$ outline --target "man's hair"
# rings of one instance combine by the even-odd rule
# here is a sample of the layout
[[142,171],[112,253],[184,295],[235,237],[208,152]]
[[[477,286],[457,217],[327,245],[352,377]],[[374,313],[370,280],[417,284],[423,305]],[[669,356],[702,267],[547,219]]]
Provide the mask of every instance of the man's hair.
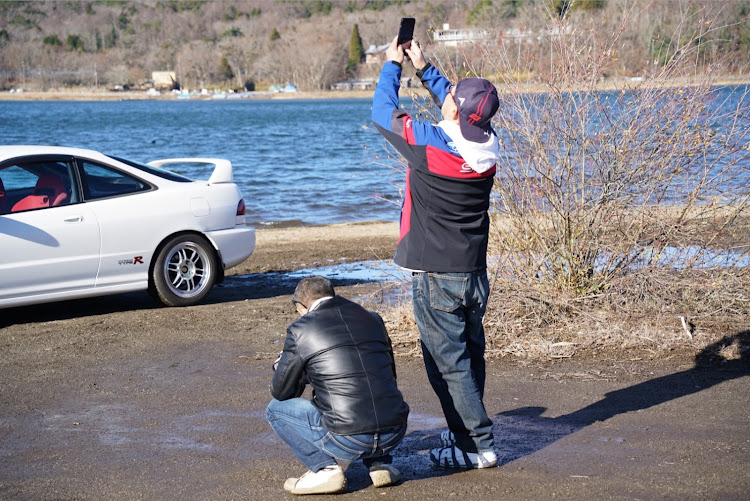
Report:
[[310,308],[313,302],[321,298],[335,295],[334,289],[331,282],[325,277],[316,275],[304,278],[298,284],[293,295],[292,300],[300,303],[306,308]]

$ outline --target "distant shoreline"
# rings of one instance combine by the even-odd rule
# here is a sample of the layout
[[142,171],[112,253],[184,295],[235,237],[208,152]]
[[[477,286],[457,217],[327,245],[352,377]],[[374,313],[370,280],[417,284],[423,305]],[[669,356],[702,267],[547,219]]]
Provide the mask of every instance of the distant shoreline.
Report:
[[114,91],[90,89],[69,90],[32,91],[16,92],[0,92],[0,101],[213,101],[218,102],[237,101],[273,100],[312,99],[372,99],[374,91],[313,91],[283,92],[269,95],[265,94],[250,97],[234,98],[230,97],[219,99],[215,98],[211,95],[197,95],[188,99],[181,99],[174,93],[164,93],[160,95],[147,95],[145,91]]
[[[216,98],[212,95],[196,95],[188,99],[179,98],[177,94],[167,92],[157,95],[149,95],[144,91],[115,91],[86,88],[76,89],[57,89],[45,91],[0,92],[0,102],[5,101],[213,101],[217,102],[234,101],[320,99],[372,99],[375,90],[345,90],[280,92],[272,94],[260,92],[256,95],[246,97],[232,94],[223,94],[223,98]],[[619,78],[602,82],[597,87],[601,91],[635,88],[644,81],[633,78]],[[750,76],[727,75],[718,79],[712,84],[716,86],[737,85],[750,85]],[[704,82],[702,77],[679,79],[661,83],[666,87],[694,86]],[[519,85],[522,91],[532,93],[545,92],[549,90],[546,86],[538,84]],[[402,88],[402,93],[414,93],[427,96],[426,90],[419,88]],[[518,85],[513,90],[519,90]]]

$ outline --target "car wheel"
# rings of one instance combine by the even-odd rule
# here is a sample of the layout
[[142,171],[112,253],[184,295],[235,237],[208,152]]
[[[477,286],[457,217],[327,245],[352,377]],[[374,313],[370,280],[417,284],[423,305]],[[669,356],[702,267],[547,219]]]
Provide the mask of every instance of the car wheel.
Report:
[[218,266],[213,247],[205,238],[197,235],[179,235],[167,241],[158,254],[152,273],[150,291],[155,299],[168,306],[186,306],[193,305],[201,301],[210,291],[216,280],[218,270]]

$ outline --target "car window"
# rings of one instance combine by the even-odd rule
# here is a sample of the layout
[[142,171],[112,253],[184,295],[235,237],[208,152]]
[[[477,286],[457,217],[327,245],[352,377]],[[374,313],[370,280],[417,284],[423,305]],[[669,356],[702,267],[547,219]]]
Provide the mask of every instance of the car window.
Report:
[[121,195],[149,190],[151,186],[141,180],[123,172],[115,169],[88,161],[81,161],[82,173],[82,180],[84,191],[84,196],[86,200],[96,199]]
[[71,204],[79,201],[77,186],[75,182],[74,170],[70,162],[64,161],[34,161],[14,163],[4,166],[0,171],[0,214],[53,207]]

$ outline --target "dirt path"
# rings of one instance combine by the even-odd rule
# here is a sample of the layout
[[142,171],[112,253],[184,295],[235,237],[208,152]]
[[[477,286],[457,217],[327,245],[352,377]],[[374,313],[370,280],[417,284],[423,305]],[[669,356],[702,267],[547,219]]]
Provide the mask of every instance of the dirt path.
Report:
[[[0,499],[140,499],[151,500],[282,499],[284,479],[304,470],[264,421],[272,357],[280,350],[286,325],[295,318],[289,298],[293,284],[279,283],[277,272],[333,262],[388,257],[393,253],[395,224],[376,224],[259,231],[258,252],[234,273],[242,276],[213,291],[207,304],[183,309],[157,308],[145,293],[78,301],[0,311]],[[524,365],[505,359],[489,363],[486,404],[493,419],[501,468],[451,474],[432,469],[425,453],[436,445],[444,423],[419,359],[398,358],[399,384],[412,409],[407,438],[397,451],[396,463],[406,479],[399,487],[373,490],[360,463],[347,466],[348,499],[439,499],[460,496],[470,499],[746,499],[750,488],[750,385],[750,362],[745,358],[717,363],[698,353],[653,362],[633,361],[615,354],[605,362],[586,360]],[[341,285],[337,292],[351,298],[368,292],[367,285]],[[750,345],[750,331],[726,340]]]

